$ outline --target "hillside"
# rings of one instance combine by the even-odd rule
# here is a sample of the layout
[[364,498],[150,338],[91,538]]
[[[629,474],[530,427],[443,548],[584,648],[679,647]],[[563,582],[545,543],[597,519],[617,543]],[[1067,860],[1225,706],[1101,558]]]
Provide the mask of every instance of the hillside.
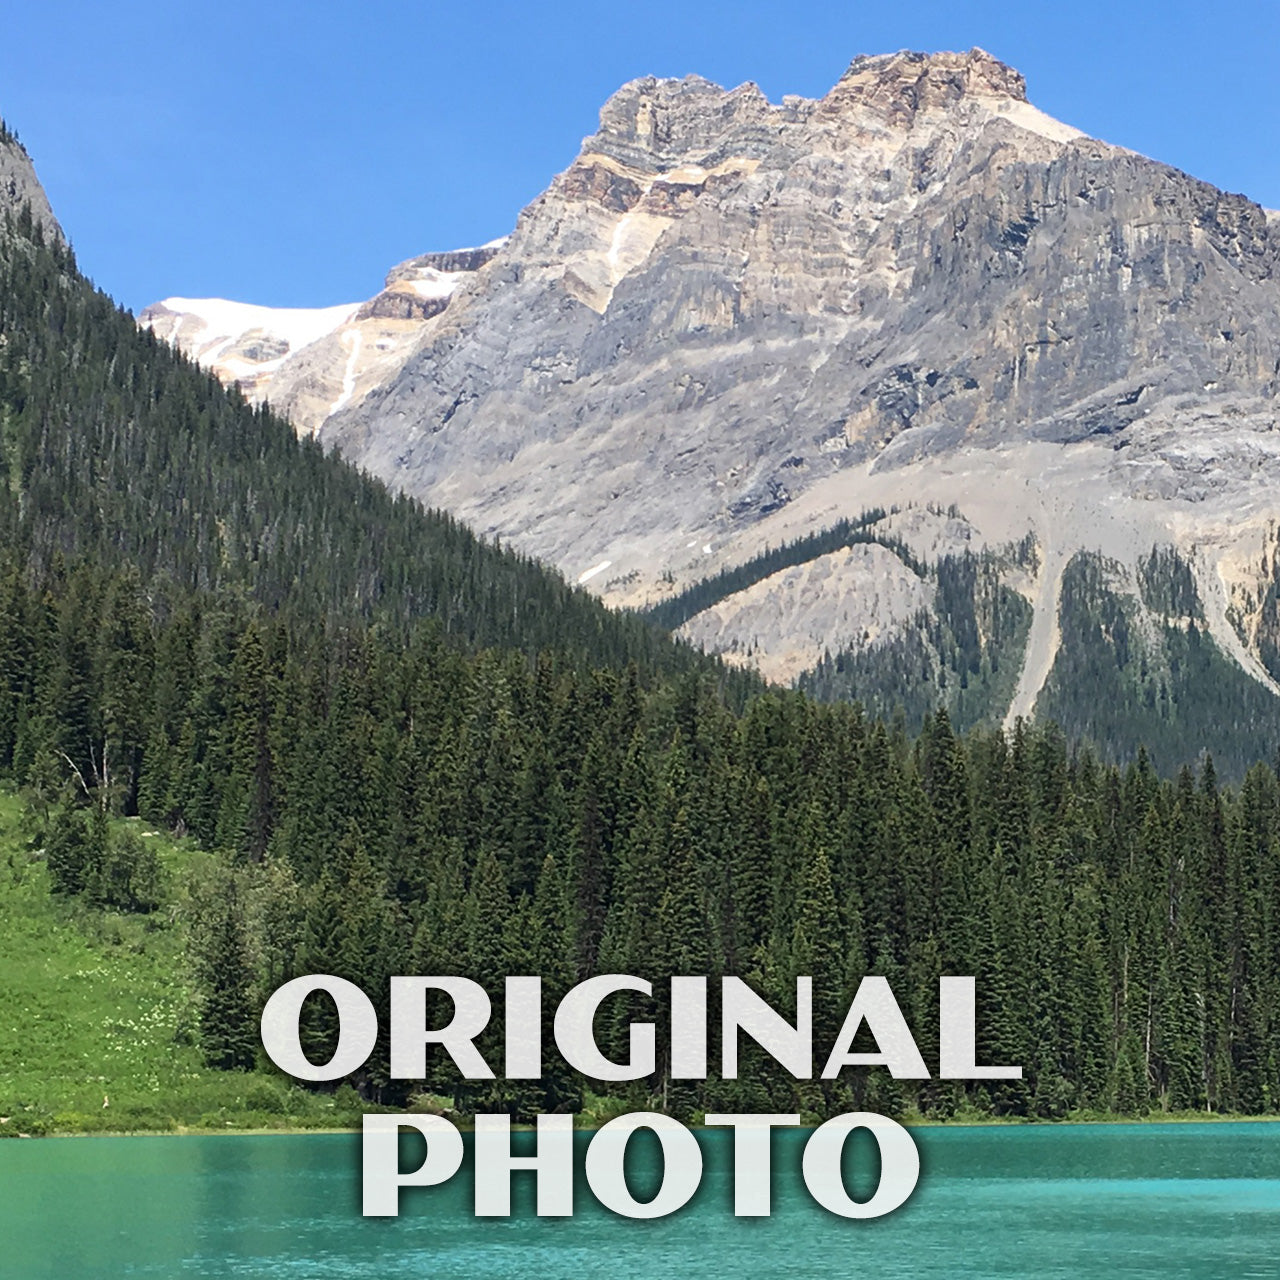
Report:
[[212,859],[156,830],[143,832],[158,852],[165,874],[165,910],[141,918],[118,912],[95,912],[51,895],[47,873],[24,825],[19,797],[0,791],[0,961],[6,1000],[19,1018],[21,1033],[0,1039],[0,1137],[39,1136],[50,1132],[165,1131],[175,1128],[324,1127],[354,1118],[334,1108],[332,1098],[319,1098],[269,1073],[231,1074],[208,1068],[198,1047],[197,984],[188,953],[187,904],[190,890]]
[[132,565],[147,587],[209,590],[241,596],[266,609],[334,623],[362,619],[402,626],[428,616],[447,634],[474,646],[501,645],[533,654],[546,647],[602,664],[635,661],[646,671],[703,668],[706,662],[637,619],[618,614],[521,554],[484,543],[450,516],[428,511],[294,435],[288,424],[268,410],[252,406],[145,331],[79,275],[71,252],[58,240],[23,234],[22,211],[7,208],[0,244],[0,463],[6,482],[0,490],[0,536],[8,559],[39,576],[84,556],[106,566]]

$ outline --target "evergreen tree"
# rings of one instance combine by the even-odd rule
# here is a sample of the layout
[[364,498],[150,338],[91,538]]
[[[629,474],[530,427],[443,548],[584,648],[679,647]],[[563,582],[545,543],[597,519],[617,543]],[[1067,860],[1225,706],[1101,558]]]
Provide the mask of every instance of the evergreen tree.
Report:
[[255,978],[250,959],[244,906],[236,877],[228,874],[203,906],[198,961],[204,997],[200,1015],[200,1044],[206,1060],[213,1067],[227,1070],[252,1068],[255,1060],[258,1035]]

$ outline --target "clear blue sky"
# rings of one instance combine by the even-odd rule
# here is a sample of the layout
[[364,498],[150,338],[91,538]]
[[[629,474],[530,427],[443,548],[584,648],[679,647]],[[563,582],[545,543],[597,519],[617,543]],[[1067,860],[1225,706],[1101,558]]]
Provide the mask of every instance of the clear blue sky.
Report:
[[519,209],[571,160],[606,97],[628,78],[696,72],[727,86],[754,79],[775,102],[785,93],[821,96],[858,52],[984,47],[1026,74],[1031,100],[1055,117],[1280,208],[1280,4],[1055,0],[786,4],[762,0],[601,3],[411,3],[406,0],[258,0],[192,4],[184,0],[0,0],[0,113],[25,141],[85,271],[134,310],[165,295],[220,296],[279,305],[319,305],[361,299],[375,293],[387,268],[414,253],[482,242],[508,231]]

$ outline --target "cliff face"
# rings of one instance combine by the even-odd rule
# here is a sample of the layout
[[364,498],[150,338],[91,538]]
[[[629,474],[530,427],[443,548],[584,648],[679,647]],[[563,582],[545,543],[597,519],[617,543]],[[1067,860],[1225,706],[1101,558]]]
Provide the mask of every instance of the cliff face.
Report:
[[1270,404],[1276,390],[1280,292],[1274,279],[1280,236],[1258,206],[1048,120],[1026,102],[1021,76],[977,50],[965,55],[860,57],[825,99],[772,105],[751,85],[727,93],[702,80],[633,82],[609,101],[577,161],[527,210],[494,268],[460,294],[395,380],[325,426],[324,434],[373,469],[426,498],[439,498],[569,567],[660,521],[723,537],[783,506],[815,482],[874,458],[887,466],[964,447],[1114,437],[1171,397],[1209,402],[1236,394]]
[[[389,482],[557,564],[617,603],[643,604],[872,505],[915,510],[901,537],[923,555],[1002,545],[1032,533],[1039,552],[1014,585],[1038,614],[1057,610],[1057,576],[1078,551],[1130,566],[1156,542],[1174,542],[1192,561],[1213,636],[1259,679],[1269,679],[1251,654],[1267,522],[1276,511],[1275,402],[1280,369],[1280,224],[1259,206],[1052,120],[1028,103],[1022,76],[983,52],[858,57],[824,99],[769,102],[753,84],[727,91],[698,78],[632,81],[610,99],[576,160],[521,215],[511,239],[414,332],[407,351],[351,397],[326,401],[319,434]],[[885,585],[883,557],[859,554],[824,563],[822,571],[751,586],[750,594],[689,625],[689,633],[785,676],[816,660],[848,629],[850,645],[881,643],[889,628],[864,624],[868,592],[914,600],[911,584]],[[1056,657],[1056,615],[1031,627],[1023,678],[1009,694],[1011,710],[1030,711]],[[957,541],[928,507],[961,509],[966,535]]]
[[7,210],[16,212],[29,203],[34,218],[47,232],[61,239],[62,231],[53,213],[45,192],[38,179],[31,158],[16,137],[0,121],[0,212]]

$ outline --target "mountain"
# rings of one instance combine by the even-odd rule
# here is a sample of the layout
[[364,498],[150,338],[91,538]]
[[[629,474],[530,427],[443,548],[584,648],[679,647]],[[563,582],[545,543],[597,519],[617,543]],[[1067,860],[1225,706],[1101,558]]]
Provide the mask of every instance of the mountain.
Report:
[[402,367],[427,321],[441,313],[459,287],[496,256],[504,241],[500,240],[479,247],[425,254],[397,265],[387,275],[383,290],[366,302],[311,309],[276,308],[215,299],[168,298],[144,308],[138,323],[182,349],[253,400],[268,399],[304,433],[314,433],[327,418],[394,377]]
[[[1280,370],[1280,220],[1254,203],[1050,119],[1028,102],[1020,74],[980,51],[859,57],[823,99],[770,102],[753,84],[726,91],[701,79],[632,81],[610,99],[576,160],[521,215],[510,239],[421,326],[398,370],[325,416],[318,437],[382,478],[555,565],[616,604],[653,608],[694,589],[709,603],[680,623],[689,639],[831,696],[860,692],[885,709],[929,694],[967,719],[1007,720],[1049,707],[1123,754],[1136,735],[1091,719],[1099,688],[1081,683],[1087,663],[1062,651],[1064,583],[1093,567],[1092,623],[1114,603],[1134,643],[1095,656],[1137,702],[1190,695],[1165,633],[1195,631],[1241,706],[1255,752],[1276,748],[1277,613],[1271,544],[1277,477],[1276,394]],[[1162,613],[1143,590],[1144,563],[1171,553],[1190,575],[1186,612]],[[827,548],[831,530],[872,510],[884,513],[855,547]],[[749,585],[708,598],[705,585],[746,569]],[[780,546],[801,548],[776,575],[755,572]],[[1211,743],[1186,723],[1180,740],[1187,753]]]
[[134,572],[157,611],[170,593],[208,596],[209,607],[279,615],[304,632],[370,624],[400,631],[426,622],[460,645],[537,654],[545,649],[576,665],[622,667],[635,662],[641,673],[714,671],[714,664],[638,617],[619,614],[527,556],[482,540],[445,513],[431,511],[336,458],[264,407],[254,407],[142,327],[81,275],[63,238],[42,234],[47,221],[26,222],[25,210],[48,207],[32,176],[17,207],[0,201],[0,565],[37,584],[61,578],[70,566],[96,565],[103,574]]
[[[1265,762],[1228,787],[1211,761],[1161,780],[1147,759],[1109,766],[1049,725],[958,735],[941,709],[914,735],[847,704],[762,688],[658,632],[784,579],[803,605],[822,565],[877,574],[894,559],[921,584],[916,598],[884,597],[886,613],[924,604],[926,621],[864,651],[893,659],[877,671],[834,666],[812,678],[929,696],[929,662],[966,674],[957,707],[1010,676],[991,656],[1029,625],[1018,583],[1040,570],[1035,540],[1024,537],[997,554],[926,558],[910,514],[868,508],[666,597],[652,619],[612,611],[550,570],[388,490],[160,341],[81,277],[68,244],[35,218],[31,194],[0,209],[0,939],[27,1024],[0,1045],[0,1112],[14,1134],[76,1129],[335,1123],[372,1103],[515,1115],[588,1110],[588,1119],[659,1107],[679,1117],[782,1106],[814,1119],[862,1108],[933,1118],[1268,1113],[1280,1097],[1273,1014],[1280,1000],[1280,780]],[[833,1044],[863,973],[891,974],[920,1045],[937,1047],[937,980],[946,972],[976,974],[985,1051],[1025,1070],[1019,1081],[896,1080],[872,1067],[820,1081],[789,1079],[748,1048],[738,1079],[593,1081],[553,1061],[539,1080],[464,1081],[438,1058],[418,1083],[392,1078],[384,1042],[336,1091],[302,1101],[258,1057],[260,1011],[269,993],[295,975],[334,973],[368,990],[384,1021],[391,974],[457,973],[498,992],[508,973],[542,974],[548,1004],[596,973],[642,973],[655,998],[600,1019],[602,1053],[621,1061],[635,1016],[669,1029],[671,975],[742,976],[795,1021],[793,975],[812,975],[814,1044]],[[1075,559],[1062,574],[1062,650],[1077,664],[1063,688],[1140,639],[1103,568]],[[1186,562],[1165,551],[1139,561],[1142,607],[1166,619],[1204,615]],[[1196,629],[1168,636],[1170,659],[1217,696],[1224,725],[1237,713]],[[340,1028],[328,1004],[308,1001],[299,1030],[312,1061],[331,1060]],[[1108,688],[1108,711],[1132,725],[1165,709]],[[969,526],[941,508],[922,514],[955,539]],[[482,292],[501,255],[457,293]],[[501,1014],[478,1044],[500,1053]],[[657,1063],[671,1063],[671,1036],[658,1030]]]

